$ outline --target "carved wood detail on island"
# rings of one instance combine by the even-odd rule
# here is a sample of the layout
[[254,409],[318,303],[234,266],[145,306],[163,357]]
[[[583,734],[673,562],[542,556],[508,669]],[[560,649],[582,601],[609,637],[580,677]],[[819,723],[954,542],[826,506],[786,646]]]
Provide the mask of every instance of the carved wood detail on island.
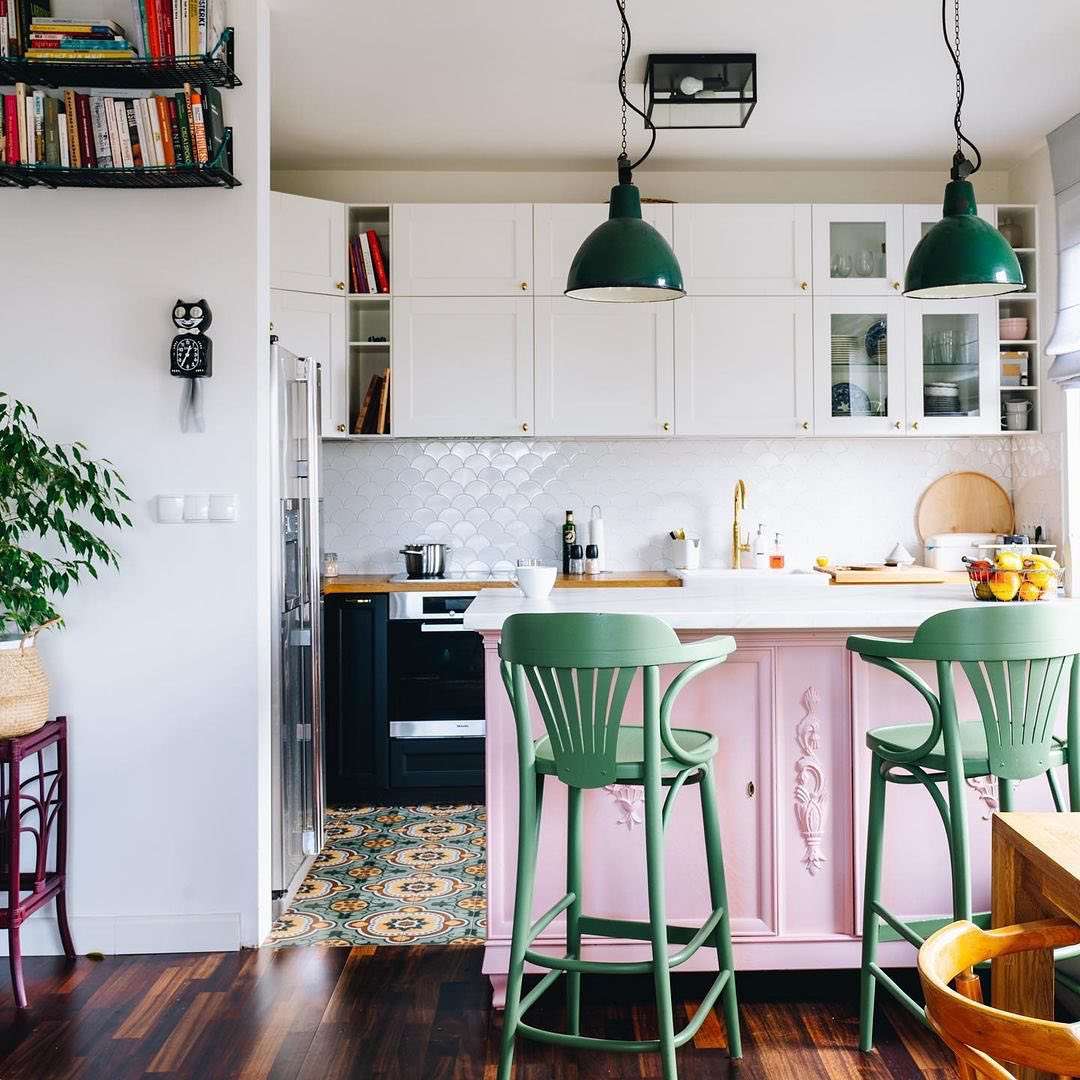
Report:
[[794,812],[805,847],[802,862],[812,877],[822,868],[827,860],[822,849],[828,795],[823,765],[818,756],[821,745],[821,729],[816,710],[822,697],[814,686],[807,686],[801,699],[804,715],[795,728],[795,739],[802,753],[795,763]]

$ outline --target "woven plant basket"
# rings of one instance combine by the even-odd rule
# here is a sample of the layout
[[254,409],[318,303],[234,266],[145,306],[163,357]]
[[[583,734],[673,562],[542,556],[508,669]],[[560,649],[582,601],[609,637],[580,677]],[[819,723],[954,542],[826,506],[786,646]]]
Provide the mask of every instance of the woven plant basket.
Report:
[[34,640],[41,627],[15,640],[0,641],[0,738],[10,738],[31,733],[43,727],[48,720],[49,692],[48,680]]

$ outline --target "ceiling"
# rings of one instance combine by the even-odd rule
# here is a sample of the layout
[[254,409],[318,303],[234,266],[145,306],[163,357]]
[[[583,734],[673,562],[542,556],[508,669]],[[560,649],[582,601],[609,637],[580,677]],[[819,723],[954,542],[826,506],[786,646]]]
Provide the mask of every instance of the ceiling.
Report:
[[[328,0],[272,0],[272,155],[275,168],[316,169],[579,170],[611,167],[618,150],[618,16],[615,0],[391,0],[381,3]],[[886,5],[865,0],[722,2],[715,0],[627,0],[634,37],[629,83],[632,100],[640,101],[645,56],[650,52],[752,51],[758,54],[759,105],[744,130],[661,131],[649,169],[847,168],[947,168],[952,149],[953,69],[941,39],[939,0],[903,0]],[[1012,0],[969,0],[962,8],[962,47],[967,90],[963,127],[982,148],[988,168],[1005,168],[1028,155],[1047,132],[1080,111],[1080,4],[1070,0],[1017,4]],[[645,146],[639,119],[631,127],[631,153]]]

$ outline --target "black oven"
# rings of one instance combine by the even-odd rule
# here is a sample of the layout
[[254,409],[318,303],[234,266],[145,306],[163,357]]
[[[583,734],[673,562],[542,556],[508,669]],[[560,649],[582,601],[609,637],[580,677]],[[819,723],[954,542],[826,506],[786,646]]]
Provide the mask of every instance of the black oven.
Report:
[[463,629],[463,615],[476,594],[459,592],[416,592],[391,593],[388,650],[388,707],[391,783],[395,786],[477,786],[483,783],[484,689],[484,653],[480,634]]

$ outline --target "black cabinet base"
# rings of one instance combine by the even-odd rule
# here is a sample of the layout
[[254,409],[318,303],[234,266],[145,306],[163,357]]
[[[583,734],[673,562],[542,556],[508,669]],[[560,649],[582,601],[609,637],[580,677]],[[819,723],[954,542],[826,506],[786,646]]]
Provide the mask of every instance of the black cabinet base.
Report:
[[390,789],[425,787],[456,788],[463,787],[484,787],[484,738],[428,738],[398,739],[390,738]]

